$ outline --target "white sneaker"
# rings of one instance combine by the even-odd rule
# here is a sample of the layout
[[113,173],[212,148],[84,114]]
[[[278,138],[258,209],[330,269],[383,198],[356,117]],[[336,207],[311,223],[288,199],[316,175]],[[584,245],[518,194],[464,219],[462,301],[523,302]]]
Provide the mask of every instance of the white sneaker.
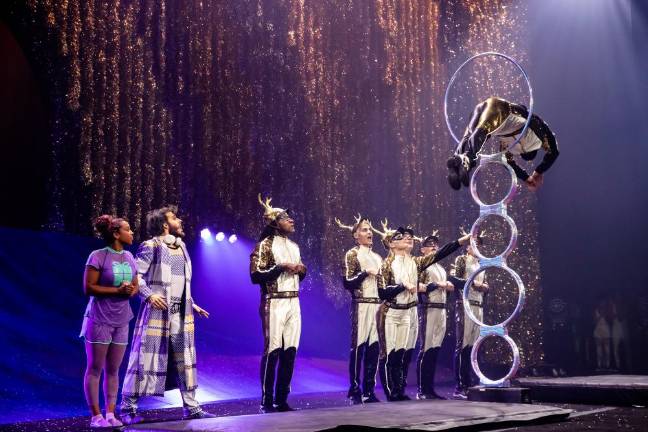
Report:
[[106,420],[111,426],[115,427],[119,427],[123,426],[123,424],[119,419],[115,417],[114,413],[107,413],[106,416]]
[[111,427],[111,423],[110,423],[100,414],[92,417],[90,423],[90,427],[93,428]]

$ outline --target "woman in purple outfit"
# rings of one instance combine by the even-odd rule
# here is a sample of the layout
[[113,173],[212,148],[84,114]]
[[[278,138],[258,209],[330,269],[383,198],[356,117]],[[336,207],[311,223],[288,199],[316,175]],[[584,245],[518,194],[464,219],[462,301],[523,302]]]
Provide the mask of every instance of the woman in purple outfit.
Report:
[[[87,357],[87,366],[84,378],[84,388],[86,400],[92,415],[90,427],[122,426],[121,422],[114,414],[119,382],[118,372],[128,343],[128,324],[133,315],[128,299],[138,292],[138,284],[135,260],[130,252],[124,250],[124,245],[131,245],[133,241],[133,234],[126,220],[108,215],[101,215],[94,223],[95,230],[106,243],[106,247],[92,252],[87,260],[84,277],[84,294],[90,297],[86,310],[80,336],[84,337]],[[103,387],[106,410],[106,418],[102,416],[99,406],[99,383],[102,370],[104,377]]]

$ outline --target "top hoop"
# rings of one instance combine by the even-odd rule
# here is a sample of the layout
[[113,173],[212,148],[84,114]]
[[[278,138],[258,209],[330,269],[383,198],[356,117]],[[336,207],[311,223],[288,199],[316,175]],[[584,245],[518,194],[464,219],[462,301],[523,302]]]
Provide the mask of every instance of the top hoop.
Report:
[[462,141],[456,136],[451,126],[448,113],[448,101],[450,90],[459,73],[468,63],[480,57],[490,56],[494,56],[503,58],[514,64],[523,76],[527,84],[529,91],[529,103],[527,119],[521,132],[515,141],[508,146],[507,150],[513,147],[520,141],[527,131],[533,112],[533,108],[534,104],[532,87],[528,76],[523,68],[512,58],[504,54],[496,52],[483,52],[473,56],[460,65],[451,78],[446,89],[444,100],[444,113],[447,127],[452,137],[458,145]]

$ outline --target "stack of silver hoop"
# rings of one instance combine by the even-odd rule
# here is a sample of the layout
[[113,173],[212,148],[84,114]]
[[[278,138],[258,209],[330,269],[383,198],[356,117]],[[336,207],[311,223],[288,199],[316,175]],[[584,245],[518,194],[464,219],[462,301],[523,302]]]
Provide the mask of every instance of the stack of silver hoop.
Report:
[[[444,112],[447,126],[453,139],[459,144],[460,140],[455,134],[451,127],[448,113],[448,101],[450,90],[459,73],[467,64],[480,57],[492,56],[502,58],[512,63],[521,72],[528,86],[529,94],[528,116],[525,125],[516,140],[506,149],[502,149],[497,153],[489,154],[479,153],[477,166],[470,181],[470,189],[472,197],[479,206],[480,214],[472,226],[470,243],[479,263],[479,267],[467,278],[463,291],[463,305],[467,315],[480,329],[480,334],[471,351],[471,362],[473,370],[479,378],[481,385],[487,387],[510,387],[510,380],[516,375],[520,362],[520,356],[518,347],[508,333],[507,325],[520,314],[525,302],[525,286],[519,275],[507,265],[507,258],[516,246],[518,233],[517,228],[513,220],[507,213],[507,205],[513,200],[518,188],[517,178],[514,171],[506,161],[506,151],[516,145],[525,134],[530,122],[533,111],[533,95],[530,81],[525,71],[515,60],[508,56],[497,52],[485,52],[473,56],[464,62],[453,75],[449,82],[445,93],[444,106]],[[488,325],[476,318],[471,310],[468,298],[470,288],[476,276],[490,268],[500,268],[508,272],[517,284],[518,290],[518,300],[515,309],[508,318],[498,324]],[[513,363],[507,374],[499,379],[493,380],[485,376],[480,369],[478,361],[478,353],[481,345],[488,337],[502,337],[509,345],[513,354]],[[493,257],[487,257],[482,254],[477,247],[476,240],[479,233],[479,226],[487,217],[495,215],[502,218],[510,225],[511,235],[507,248],[500,254]],[[501,165],[507,169],[511,177],[511,186],[505,197],[495,204],[486,204],[479,197],[477,191],[477,173],[490,164]]]

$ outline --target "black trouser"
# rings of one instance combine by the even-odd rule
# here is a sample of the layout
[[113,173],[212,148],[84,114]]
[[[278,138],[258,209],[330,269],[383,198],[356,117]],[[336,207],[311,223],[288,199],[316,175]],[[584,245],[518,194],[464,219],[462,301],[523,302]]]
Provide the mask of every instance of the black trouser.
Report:
[[464,390],[471,386],[472,376],[471,357],[472,344],[464,347],[464,339],[463,341],[465,313],[462,300],[455,303],[455,333],[456,341],[454,353],[454,371],[456,386],[456,390]]
[[407,349],[404,351],[403,358],[403,373],[401,389],[402,387],[402,393],[404,393],[407,385],[407,379],[409,368],[411,361],[413,355],[414,349]]
[[[290,385],[293,373],[296,354],[296,348],[292,347],[287,349],[277,349],[268,354],[263,356],[261,361],[260,374],[262,389],[262,405],[270,408],[273,404],[280,405],[285,404],[290,390]],[[276,376],[276,385],[275,382],[275,374]]]
[[425,395],[435,395],[434,384],[436,368],[440,347],[431,348],[423,352],[422,349],[419,353],[417,361],[417,373],[418,393]]
[[[368,346],[367,343],[362,343],[356,348],[351,349],[349,363],[350,386],[347,397],[352,397],[369,396],[374,394],[375,384],[375,377],[378,364],[379,348],[378,341]],[[364,362],[362,385],[362,390],[360,386],[360,378]]]
[[381,382],[387,399],[391,401],[396,400],[403,395],[404,390],[402,386],[403,380],[403,359],[405,351],[406,350],[402,349],[397,351],[393,350],[385,357],[379,360],[379,367]]

